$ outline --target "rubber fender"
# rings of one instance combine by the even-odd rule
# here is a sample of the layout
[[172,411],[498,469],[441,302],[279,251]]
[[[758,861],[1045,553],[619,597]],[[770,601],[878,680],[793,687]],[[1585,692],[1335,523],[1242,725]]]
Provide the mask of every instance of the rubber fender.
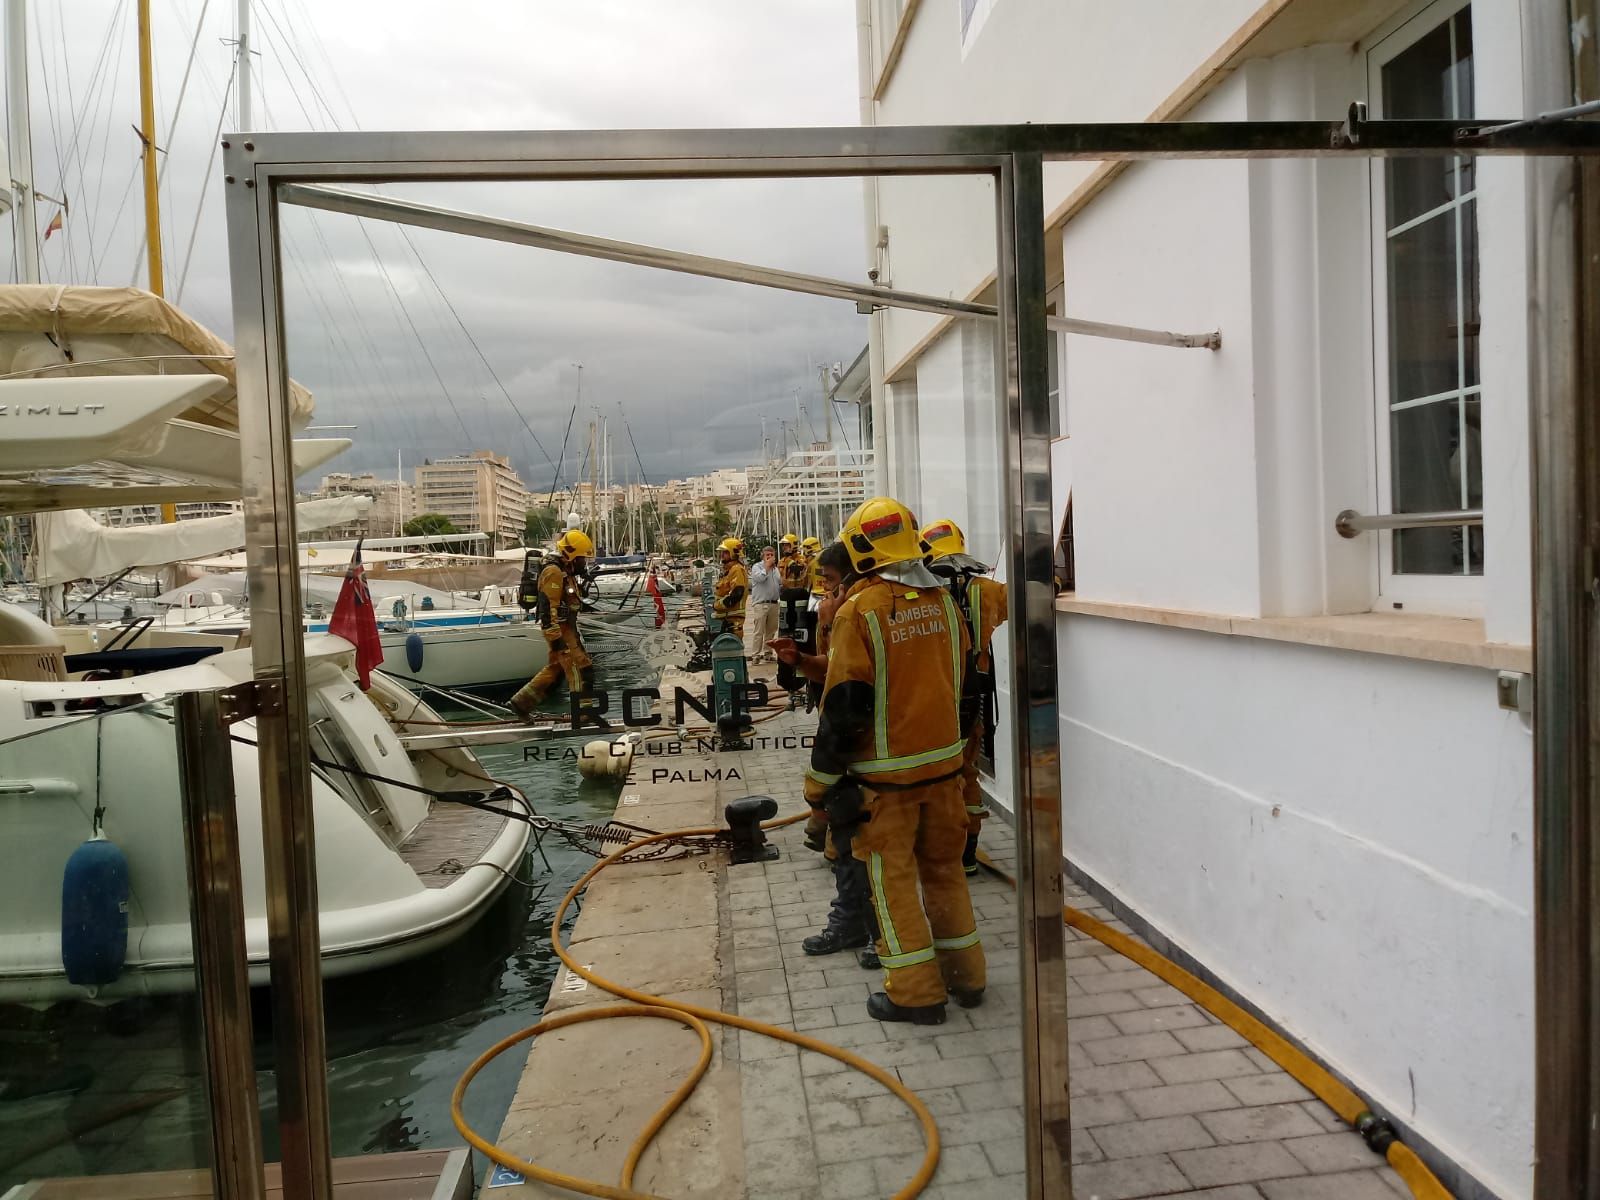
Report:
[[615,743],[602,739],[596,739],[585,744],[580,753],[578,763],[580,775],[589,779],[625,777],[632,766],[634,750],[633,744],[624,738],[619,738]]
[[406,658],[409,669],[414,673],[419,672],[423,665],[425,648],[423,640],[419,633],[413,632],[407,636],[405,643]]
[[120,976],[126,960],[129,900],[129,875],[126,857],[116,845],[100,835],[80,845],[69,858],[64,871],[62,887],[62,960],[68,980],[75,985],[97,987],[114,982]]

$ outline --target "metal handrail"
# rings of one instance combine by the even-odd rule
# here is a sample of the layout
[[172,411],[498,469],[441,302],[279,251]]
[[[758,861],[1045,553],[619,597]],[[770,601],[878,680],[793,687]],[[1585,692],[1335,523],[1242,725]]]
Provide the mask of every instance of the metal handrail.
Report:
[[0,374],[0,381],[34,376],[48,372],[133,363],[158,363],[177,361],[232,362],[234,355],[173,354],[128,356],[80,361],[65,361],[8,373]]
[[1343,510],[1336,516],[1334,524],[1336,531],[1345,538],[1354,538],[1363,532],[1401,529],[1451,527],[1483,524],[1482,508],[1475,509],[1439,512],[1381,514],[1364,514],[1352,509]]

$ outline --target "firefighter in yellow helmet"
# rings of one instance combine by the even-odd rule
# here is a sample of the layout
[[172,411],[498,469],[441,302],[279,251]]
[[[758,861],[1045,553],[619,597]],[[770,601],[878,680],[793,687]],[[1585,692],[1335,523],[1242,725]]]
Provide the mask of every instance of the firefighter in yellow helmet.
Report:
[[807,567],[807,588],[815,596],[826,595],[828,590],[823,584],[817,559],[823,545],[820,539],[814,536],[808,536],[801,543],[801,557]]
[[885,973],[885,990],[869,997],[868,1014],[878,1020],[943,1023],[948,997],[967,1008],[981,1003],[986,980],[985,962],[961,861],[967,831],[962,772],[966,738],[959,711],[970,638],[949,594],[923,562],[927,552],[910,509],[889,497],[875,497],[858,508],[840,534],[857,577],[834,616],[821,715],[805,786],[807,801],[826,810],[836,843],[850,835],[853,858],[865,865],[878,926],[877,953]]
[[[788,532],[780,540],[778,549],[779,593],[780,603],[778,637],[794,640],[808,654],[812,648],[804,620],[810,596],[811,568],[801,554],[798,535]],[[777,685],[791,696],[791,707],[806,684],[804,678],[794,666],[780,662],[777,673]]]
[[963,723],[970,729],[964,757],[964,796],[969,830],[962,864],[967,875],[977,874],[976,848],[983,820],[988,816],[978,778],[978,760],[981,752],[993,758],[995,680],[991,644],[994,633],[1007,619],[1007,586],[986,577],[989,567],[967,553],[963,531],[951,520],[933,522],[920,532],[929,549],[928,567],[945,580],[972,640],[965,678]]
[[740,540],[730,537],[720,542],[719,551],[721,573],[714,587],[713,613],[724,621],[726,631],[743,640],[745,610],[749,587],[747,571],[740,559],[742,544]]
[[535,611],[548,647],[548,663],[508,701],[511,708],[525,720],[530,719],[536,707],[563,678],[573,694],[588,690],[593,680],[593,662],[583,646],[578,620],[582,605],[581,577],[588,558],[595,552],[591,539],[582,530],[570,529],[557,540],[554,555],[547,561],[538,578]]

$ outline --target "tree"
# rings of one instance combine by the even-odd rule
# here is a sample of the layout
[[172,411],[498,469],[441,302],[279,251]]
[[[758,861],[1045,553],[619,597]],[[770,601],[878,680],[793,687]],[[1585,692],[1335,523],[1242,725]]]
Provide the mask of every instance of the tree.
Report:
[[562,528],[562,517],[554,507],[542,506],[528,509],[525,514],[525,524],[524,545],[529,546],[539,545],[553,538]]
[[454,534],[460,531],[449,518],[439,513],[424,513],[405,523],[403,531],[406,536],[425,536]]
[[713,497],[706,510],[706,519],[713,538],[719,540],[726,537],[733,526],[733,518],[726,505],[721,498]]

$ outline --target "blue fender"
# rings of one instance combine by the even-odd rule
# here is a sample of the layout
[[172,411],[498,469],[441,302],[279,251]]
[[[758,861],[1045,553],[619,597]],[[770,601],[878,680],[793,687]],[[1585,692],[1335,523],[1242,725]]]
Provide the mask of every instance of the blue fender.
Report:
[[121,973],[126,960],[129,896],[129,875],[126,857],[115,844],[98,835],[75,849],[65,867],[62,886],[62,960],[69,982],[83,986],[98,986],[114,982]]
[[414,673],[420,671],[423,665],[425,648],[423,640],[419,633],[413,632],[407,636],[405,644],[406,659],[409,669]]

